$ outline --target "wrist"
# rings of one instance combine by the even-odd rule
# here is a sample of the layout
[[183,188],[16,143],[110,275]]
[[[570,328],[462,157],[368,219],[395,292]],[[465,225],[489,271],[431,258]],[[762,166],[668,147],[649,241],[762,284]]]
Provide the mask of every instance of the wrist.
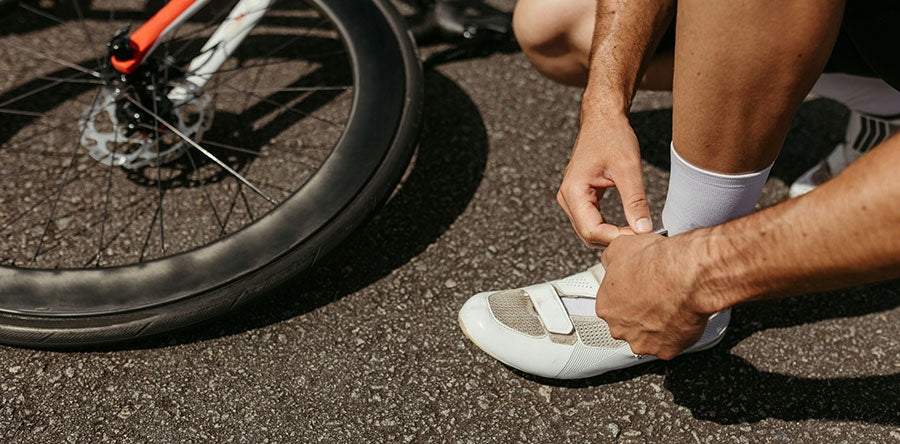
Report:
[[582,97],[581,110],[582,124],[592,120],[622,120],[627,121],[629,112],[631,105],[631,95],[624,92],[624,89],[607,87],[596,85],[589,83]]
[[746,260],[747,256],[743,243],[739,240],[726,237],[717,227],[695,230],[672,238],[681,242],[675,248],[685,254],[687,261],[686,268],[691,287],[691,304],[702,313],[711,314],[732,306],[755,298],[759,292],[747,277],[753,275],[752,264]]
[[617,111],[612,108],[596,106],[589,109],[583,105],[580,120],[579,132],[584,133],[597,135],[601,134],[618,133],[625,130],[632,131],[630,123],[627,114]]

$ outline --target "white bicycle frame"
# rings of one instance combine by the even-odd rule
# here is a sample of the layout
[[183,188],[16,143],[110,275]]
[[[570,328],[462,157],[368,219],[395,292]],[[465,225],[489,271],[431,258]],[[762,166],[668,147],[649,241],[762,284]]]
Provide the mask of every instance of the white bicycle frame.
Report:
[[[193,97],[196,90],[202,88],[207,82],[218,70],[260,20],[274,0],[240,0],[203,46],[199,55],[192,60],[188,65],[187,71],[188,75],[183,83],[174,87],[168,94],[168,98],[176,103],[186,101]],[[171,34],[211,0],[195,0],[192,4],[166,26],[156,39],[151,47],[143,55],[143,59],[150,55],[166,37]]]

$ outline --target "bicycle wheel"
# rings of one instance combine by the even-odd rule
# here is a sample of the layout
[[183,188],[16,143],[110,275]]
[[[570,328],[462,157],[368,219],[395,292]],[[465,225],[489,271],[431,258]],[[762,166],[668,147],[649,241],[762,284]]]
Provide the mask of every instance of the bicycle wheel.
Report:
[[70,2],[18,2],[0,17],[0,343],[53,347],[116,342],[172,330],[226,313],[315,263],[385,201],[410,160],[422,107],[422,69],[402,20],[387,1],[277,0],[267,9],[261,21],[203,88],[177,104],[166,97],[192,73],[187,67],[235,3],[210,2],[157,49],[127,84],[109,68],[106,41],[125,25],[143,23],[163,2],[81,0]]

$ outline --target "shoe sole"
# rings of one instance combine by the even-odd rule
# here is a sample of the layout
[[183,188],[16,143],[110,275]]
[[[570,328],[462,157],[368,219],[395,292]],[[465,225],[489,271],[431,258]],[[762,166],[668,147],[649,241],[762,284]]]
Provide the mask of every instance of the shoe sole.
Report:
[[[460,327],[466,338],[478,348],[482,351],[496,360],[508,366],[527,373],[528,372],[517,367],[502,359],[483,347],[476,341],[472,337],[468,332],[461,318],[461,313],[458,313],[457,320]],[[723,340],[727,333],[727,327],[718,338],[710,343],[700,348],[687,352],[683,352],[678,355],[693,353],[709,350],[719,344]]]

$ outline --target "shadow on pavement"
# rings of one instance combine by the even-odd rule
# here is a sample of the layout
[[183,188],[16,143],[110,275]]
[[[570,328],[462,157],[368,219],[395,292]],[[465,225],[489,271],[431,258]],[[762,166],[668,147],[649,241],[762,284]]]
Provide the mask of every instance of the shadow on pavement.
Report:
[[[543,384],[567,387],[597,387],[630,380],[644,374],[665,374],[664,387],[673,394],[675,404],[689,408],[695,418],[726,424],[755,422],[770,418],[791,421],[815,419],[864,422],[900,426],[900,373],[872,376],[822,379],[791,376],[757,369],[753,364],[731,352],[733,348],[756,332],[776,328],[785,328],[832,319],[854,317],[895,309],[900,305],[900,282],[893,282],[834,292],[743,305],[735,308],[729,331],[720,345],[711,350],[681,357],[669,362],[657,361],[584,380],[566,381],[538,378],[512,369],[516,374]],[[823,157],[843,138],[843,123],[847,117],[847,109],[831,100],[818,99],[803,104],[793,122],[783,150],[772,171],[772,176],[788,184]],[[640,141],[644,160],[660,169],[669,170],[669,146],[663,142],[669,140],[672,128],[671,109],[634,113],[631,120]],[[840,345],[831,345],[835,353],[844,353]],[[805,342],[812,343],[816,338],[803,338]]]
[[[665,374],[664,387],[673,394],[675,404],[688,408],[695,418],[726,424],[757,422],[769,418],[791,421],[818,419],[864,422],[900,426],[900,374],[839,378],[817,378],[797,377],[760,370],[744,359],[731,353],[734,347],[756,332],[774,328],[785,328],[837,318],[855,317],[894,309],[900,306],[900,292],[896,281],[883,284],[780,300],[747,304],[735,308],[728,334],[719,345],[707,351],[683,356],[669,362],[657,361],[583,380],[564,381],[540,378],[511,369],[516,374],[543,384],[566,387],[597,387],[630,380],[644,374]],[[835,352],[842,354],[841,345],[832,345]]]
[[486,164],[488,149],[488,137],[479,109],[456,83],[434,71],[426,73],[426,105],[417,153],[412,167],[403,183],[384,208],[314,267],[280,286],[264,297],[233,314],[171,334],[119,346],[88,349],[92,351],[153,348],[201,341],[237,334],[299,316],[357,291],[388,275],[422,252],[439,238],[468,205],[481,181]]
[[[478,108],[458,85],[435,71],[426,75],[427,107],[416,161],[402,187],[383,209],[312,270],[298,276],[238,313],[198,327],[113,349],[155,348],[207,340],[237,334],[296,317],[361,289],[382,278],[420,254],[439,237],[466,208],[480,182],[486,165],[488,138]],[[664,387],[673,394],[675,404],[689,408],[694,417],[722,424],[757,422],[767,418],[795,421],[811,419],[845,420],[900,426],[900,374],[845,378],[814,378],[796,377],[760,370],[730,351],[740,342],[759,331],[885,311],[900,306],[897,282],[742,306],[735,309],[729,333],[718,347],[668,362],[654,362],[584,380],[566,381],[539,378],[510,369],[516,374],[542,384],[574,388],[596,388],[650,374],[665,375]],[[827,152],[843,136],[836,133],[834,121],[847,113],[836,103],[818,99],[802,106],[773,174],[788,183]],[[654,134],[671,131],[671,110],[639,112],[631,118],[649,163],[668,170],[668,145],[644,143],[669,139]]]

